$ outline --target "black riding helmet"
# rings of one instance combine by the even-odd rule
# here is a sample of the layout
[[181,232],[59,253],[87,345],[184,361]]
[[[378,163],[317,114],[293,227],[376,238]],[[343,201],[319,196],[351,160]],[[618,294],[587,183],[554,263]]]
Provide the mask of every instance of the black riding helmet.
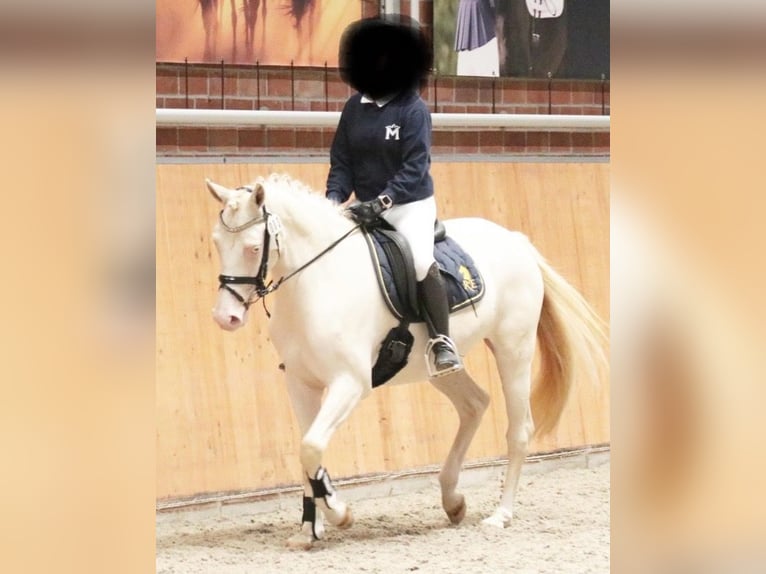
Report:
[[341,78],[354,89],[373,98],[379,98],[397,93],[406,89],[419,88],[427,79],[433,64],[433,53],[429,42],[414,19],[407,16],[390,14],[379,17],[363,19],[350,24],[341,36],[339,51],[339,63]]

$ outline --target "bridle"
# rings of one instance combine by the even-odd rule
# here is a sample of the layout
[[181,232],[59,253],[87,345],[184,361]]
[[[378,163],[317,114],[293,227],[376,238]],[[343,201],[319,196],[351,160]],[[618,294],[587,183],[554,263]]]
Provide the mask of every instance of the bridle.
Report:
[[[275,228],[280,226],[272,224],[279,219],[269,212],[264,205],[261,214],[250,220],[238,226],[230,226],[224,221],[222,209],[219,215],[219,219],[222,226],[231,233],[237,233],[260,223],[266,223],[262,248],[262,256],[259,268],[255,276],[237,276],[220,274],[218,278],[219,282],[219,290],[224,289],[231,293],[247,310],[254,301],[264,297],[273,290],[270,285],[266,285],[265,281],[268,270],[268,264],[271,238],[273,233],[279,250],[278,236],[279,230],[271,231],[269,227]],[[229,285],[244,285],[253,285],[256,299],[250,297],[246,299]],[[275,218],[270,227],[269,222],[271,217]]]
[[[269,294],[275,291],[287,280],[306,268],[335,247],[360,227],[359,223],[332,243],[321,252],[293,271],[276,281],[272,281],[266,284],[266,277],[268,270],[271,238],[274,237],[279,255],[279,237],[282,227],[281,221],[277,215],[268,211],[264,203],[261,214],[250,220],[238,226],[230,226],[223,220],[223,209],[219,214],[220,223],[229,233],[237,233],[260,223],[265,223],[261,262],[255,276],[237,276],[220,274],[218,278],[219,282],[219,289],[226,289],[247,310],[253,303],[263,299]],[[253,290],[247,300],[229,285],[253,285]],[[245,189],[252,193],[252,188],[247,186],[238,189]],[[266,310],[267,316],[271,315]]]

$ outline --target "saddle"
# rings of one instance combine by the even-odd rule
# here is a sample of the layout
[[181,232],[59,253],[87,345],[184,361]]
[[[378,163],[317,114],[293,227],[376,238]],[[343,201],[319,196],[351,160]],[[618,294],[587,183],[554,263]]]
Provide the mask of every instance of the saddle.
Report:
[[[378,359],[373,369],[373,387],[377,387],[391,378],[407,364],[413,338],[409,330],[409,324],[424,321],[419,302],[417,284],[411,250],[406,239],[381,218],[375,225],[363,227],[364,235],[376,273],[381,294],[389,310],[400,321],[398,326],[391,330],[382,343]],[[478,302],[484,294],[484,282],[470,255],[453,239],[446,235],[446,230],[442,222],[436,221],[434,233],[434,256],[445,284],[451,313]]]

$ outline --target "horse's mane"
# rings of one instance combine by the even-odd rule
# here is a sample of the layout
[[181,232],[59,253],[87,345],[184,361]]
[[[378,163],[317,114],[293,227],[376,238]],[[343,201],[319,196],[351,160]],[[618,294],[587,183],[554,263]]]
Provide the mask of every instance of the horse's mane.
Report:
[[256,178],[256,183],[260,183],[266,191],[266,206],[275,206],[280,205],[285,208],[280,216],[294,219],[299,225],[303,221],[322,221],[326,225],[344,222],[349,223],[348,219],[343,215],[342,209],[303,182],[284,173],[273,173],[265,177]]

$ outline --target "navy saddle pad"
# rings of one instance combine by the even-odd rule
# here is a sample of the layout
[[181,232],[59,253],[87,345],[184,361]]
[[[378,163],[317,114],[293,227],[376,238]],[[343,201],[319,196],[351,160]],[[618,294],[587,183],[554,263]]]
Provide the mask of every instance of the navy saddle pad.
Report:
[[[375,268],[381,292],[388,308],[398,319],[417,323],[422,321],[418,302],[417,289],[411,253],[407,244],[403,237],[394,231],[381,228],[365,229],[365,236]],[[447,236],[435,243],[434,255],[446,287],[451,312],[459,310],[480,300],[484,293],[484,282],[470,255],[453,239]]]

